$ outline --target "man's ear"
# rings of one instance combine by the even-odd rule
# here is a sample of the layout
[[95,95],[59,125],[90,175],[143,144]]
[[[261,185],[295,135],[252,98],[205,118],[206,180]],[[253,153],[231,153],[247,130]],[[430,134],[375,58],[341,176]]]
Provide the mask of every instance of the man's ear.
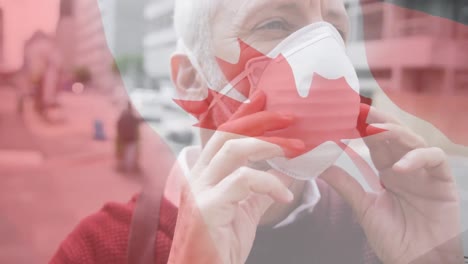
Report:
[[208,88],[203,79],[191,62],[189,58],[184,54],[174,54],[171,58],[171,74],[172,80],[177,92],[179,100],[176,100],[176,103],[189,113],[196,116],[201,114],[208,110],[209,102],[207,99],[208,93]]
[[172,81],[177,91],[178,95],[181,99],[198,100],[202,100],[206,93],[207,86],[202,80],[201,76],[193,65],[188,57],[184,54],[173,54],[171,58],[171,75]]

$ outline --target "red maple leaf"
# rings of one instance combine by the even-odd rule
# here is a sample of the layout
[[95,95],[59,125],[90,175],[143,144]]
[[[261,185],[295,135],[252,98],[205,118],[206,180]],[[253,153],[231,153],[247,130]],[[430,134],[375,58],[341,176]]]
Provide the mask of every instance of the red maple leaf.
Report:
[[[307,148],[301,153],[295,153],[293,157],[306,153],[327,141],[332,141],[341,145],[341,141],[345,139],[354,139],[369,136],[383,131],[376,128],[369,130],[366,121],[370,108],[359,103],[365,99],[350,87],[345,78],[334,79],[328,79],[314,73],[308,96],[304,97],[299,96],[293,71],[287,60],[281,55],[273,59],[269,58],[240,40],[239,41],[241,49],[239,62],[233,64],[217,58],[218,63],[225,76],[236,90],[247,97],[252,93],[252,86],[263,91],[267,97],[265,110],[290,114],[296,117],[296,121],[287,128],[266,133],[262,139],[268,141],[268,137],[294,138],[302,140]],[[191,113],[199,120],[198,126],[206,129],[217,130],[223,130],[225,126],[219,126],[229,120],[234,112],[244,103],[210,89],[206,99],[199,101],[193,101],[175,100],[182,108]],[[260,67],[255,69],[246,69],[247,63],[254,58],[258,58]],[[250,78],[237,79],[242,74]],[[224,131],[232,133],[235,131]],[[247,134],[241,136],[252,136]],[[214,116],[218,116],[215,121]]]
[[[194,126],[196,126],[207,129],[217,130],[219,126],[228,121],[234,111],[240,107],[242,103],[227,96],[223,95],[212,89],[208,89],[208,96],[203,100],[196,101],[178,100],[173,100],[186,111],[195,116],[200,122]],[[264,54],[258,51],[241,40],[238,39],[240,50],[240,56],[238,62],[233,64],[219,58],[215,58],[226,79],[233,84],[234,88],[247,98],[250,92],[250,84],[248,78],[243,78],[238,82],[234,83],[237,77],[241,75],[245,70],[247,62],[254,58],[266,56]],[[216,120],[212,117],[217,116]]]

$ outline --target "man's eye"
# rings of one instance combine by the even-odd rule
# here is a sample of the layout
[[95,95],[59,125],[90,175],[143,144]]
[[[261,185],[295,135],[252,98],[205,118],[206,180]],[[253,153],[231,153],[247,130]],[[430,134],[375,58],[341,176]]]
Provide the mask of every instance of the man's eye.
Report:
[[282,20],[272,20],[274,21],[269,21],[261,24],[254,29],[259,30],[282,30],[286,31],[289,30],[290,26],[289,24]]

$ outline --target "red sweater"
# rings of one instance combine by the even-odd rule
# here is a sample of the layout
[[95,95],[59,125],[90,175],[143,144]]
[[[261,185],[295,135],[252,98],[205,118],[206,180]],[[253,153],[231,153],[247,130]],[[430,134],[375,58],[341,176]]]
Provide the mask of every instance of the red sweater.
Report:
[[[126,204],[110,203],[106,205],[97,213],[82,220],[72,233],[66,238],[49,264],[127,264],[127,250],[133,210],[135,208],[136,196],[131,201]],[[155,253],[157,257],[155,263],[160,264],[167,263],[171,246],[177,215],[177,208],[168,201],[163,199],[160,210],[160,221],[155,248]]]
[[[295,227],[268,232],[262,236],[262,231],[257,232],[258,236],[248,263],[284,263],[288,260],[276,262],[284,255],[303,256],[303,262],[298,260],[293,263],[343,263],[380,263],[367,245],[365,238],[358,224],[354,221],[352,211],[346,203],[326,184],[321,180],[317,181],[322,197],[318,205],[314,208],[313,213],[298,221]],[[136,203],[135,197],[128,204],[109,203],[98,212],[84,219],[64,241],[50,263],[55,264],[126,264],[129,238],[132,216]],[[160,209],[160,216],[154,253],[155,259],[154,263],[159,264],[167,263],[171,247],[177,216],[177,208],[170,202],[163,198]],[[297,246],[290,246],[299,243],[310,249],[296,252]]]

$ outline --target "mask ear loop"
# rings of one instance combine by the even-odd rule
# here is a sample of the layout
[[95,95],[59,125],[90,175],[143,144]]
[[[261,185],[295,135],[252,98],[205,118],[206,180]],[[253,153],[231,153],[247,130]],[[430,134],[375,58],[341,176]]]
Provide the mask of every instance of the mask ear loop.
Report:
[[262,57],[260,57],[249,60],[246,65],[246,71],[248,74],[248,78],[250,85],[251,88],[249,92],[249,97],[258,89],[258,85],[265,71],[270,64],[272,60],[272,59],[266,56]]
[[239,101],[241,103],[247,103],[248,99],[235,89],[235,86],[244,79],[247,78],[248,74],[246,71],[244,71],[239,75],[232,81],[222,89],[218,93],[216,90],[209,88],[213,94],[212,99],[208,108],[208,111],[217,106],[221,109],[222,113],[227,117],[233,116],[234,111],[228,107],[223,101],[223,97],[228,97],[233,100]]
[[249,97],[251,96],[257,86],[261,76],[271,60],[271,59],[265,56],[266,57],[260,57],[254,58],[248,61],[244,70],[235,78],[227,85],[216,94],[213,97],[212,103],[210,105],[209,109],[213,108],[217,104],[221,106],[221,109],[225,115],[230,116],[235,113],[225,105],[222,100],[222,97],[226,96],[238,101],[242,103],[248,103],[251,101],[243,95],[236,89],[236,85],[237,85],[246,78],[249,80],[250,86]]
[[[214,87],[204,73],[198,61],[191,51],[192,50],[187,49],[185,45],[182,40],[179,40],[179,49],[186,54],[189,58],[191,62],[201,77],[208,87],[208,96],[204,100],[209,104],[205,112],[208,112],[218,105],[224,115],[228,117],[234,113],[226,105],[222,100],[222,97],[225,96],[229,97],[240,102],[247,102],[249,98],[245,98],[241,93],[236,92],[235,86],[244,79],[248,77],[249,74],[246,69],[238,76],[232,81],[222,89],[219,92],[211,87]],[[232,95],[228,94],[232,92]]]

